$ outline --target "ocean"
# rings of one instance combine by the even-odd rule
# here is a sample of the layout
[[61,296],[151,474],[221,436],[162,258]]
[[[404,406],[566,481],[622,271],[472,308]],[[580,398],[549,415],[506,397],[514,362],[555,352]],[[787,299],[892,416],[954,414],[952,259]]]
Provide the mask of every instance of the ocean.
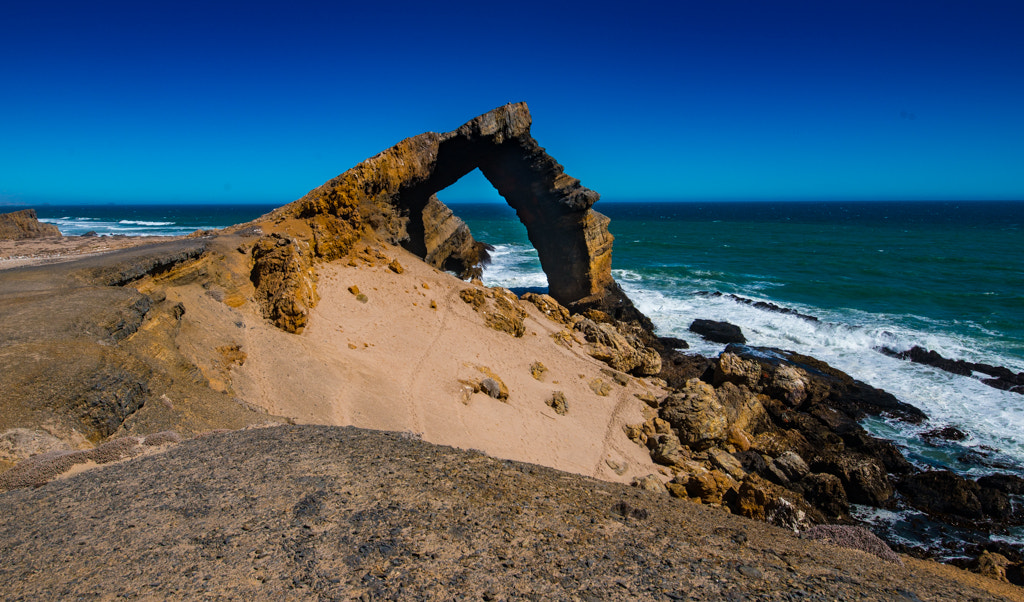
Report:
[[[1015,372],[1024,371],[1024,202],[679,202],[635,203],[600,201],[594,208],[610,217],[614,237],[613,275],[641,311],[650,317],[661,335],[686,339],[692,352],[716,356],[725,346],[704,341],[687,330],[694,318],[724,320],[740,326],[751,345],[783,348],[816,357],[925,411],[931,420],[917,426],[882,420],[869,420],[863,425],[875,435],[895,441],[917,465],[949,469],[974,477],[1001,471],[1024,475],[1024,395],[995,389],[970,376],[961,376],[884,355],[879,349],[907,350],[916,345],[936,351],[947,358],[1004,366]],[[41,219],[58,225],[65,234],[97,233],[138,235],[183,234],[199,228],[215,228],[250,220],[270,210],[271,206],[110,206],[98,207],[36,207]],[[483,282],[515,289],[543,289],[548,284],[523,226],[508,205],[493,203],[452,203],[450,208],[470,226],[475,238],[493,245],[492,262],[484,271]],[[951,425],[969,434],[965,441],[931,445],[921,437],[922,432]],[[766,311],[727,295],[771,303],[819,318],[812,322],[792,314]],[[892,523],[902,519],[877,513],[861,518]],[[1024,542],[1024,531],[1010,539]]]

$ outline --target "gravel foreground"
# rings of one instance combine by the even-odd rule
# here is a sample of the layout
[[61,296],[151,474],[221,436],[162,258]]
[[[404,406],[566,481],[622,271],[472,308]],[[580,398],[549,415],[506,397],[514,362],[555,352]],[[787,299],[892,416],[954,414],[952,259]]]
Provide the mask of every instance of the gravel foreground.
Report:
[[345,427],[283,426],[214,434],[184,442],[166,452],[92,470],[39,487],[0,493],[0,598],[8,600],[70,599],[361,600],[950,600],[1020,599],[1019,589],[936,564],[906,558],[901,566],[861,552],[800,539],[785,531],[690,502],[541,467],[426,443],[405,435]]

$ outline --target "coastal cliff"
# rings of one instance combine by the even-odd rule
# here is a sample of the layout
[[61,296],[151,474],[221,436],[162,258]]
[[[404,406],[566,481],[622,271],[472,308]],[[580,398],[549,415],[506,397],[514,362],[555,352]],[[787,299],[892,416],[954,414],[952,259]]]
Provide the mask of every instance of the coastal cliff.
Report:
[[[402,141],[290,203],[247,224],[60,264],[0,271],[1,389],[8,391],[0,417],[0,479],[0,490],[39,486],[65,471],[147,455],[175,437],[190,438],[218,430],[286,423],[348,426],[407,433],[408,437],[635,487],[619,515],[628,524],[649,508],[696,503],[808,536],[824,525],[854,529],[851,503],[889,510],[907,502],[953,524],[974,521],[993,529],[1020,523],[1012,502],[1021,492],[1021,479],[979,480],[930,474],[911,464],[892,443],[869,436],[858,422],[866,416],[920,422],[922,412],[817,360],[780,350],[732,345],[716,359],[680,353],[633,305],[611,277],[612,241],[607,218],[591,208],[599,196],[569,176],[530,136],[531,117],[524,103],[497,108],[446,134],[428,132]],[[516,211],[537,250],[550,284],[549,294],[522,294],[466,280],[482,270],[488,248],[435,195],[473,169],[479,169]],[[1003,580],[1019,579],[1020,550],[975,548],[971,555],[1000,555]],[[861,580],[853,590],[882,599],[897,590],[873,590]],[[248,436],[272,448],[274,428]],[[321,502],[292,500],[298,517]],[[346,591],[367,593],[378,590],[363,584]],[[755,566],[741,575],[765,574]],[[308,587],[327,587],[313,577]]]

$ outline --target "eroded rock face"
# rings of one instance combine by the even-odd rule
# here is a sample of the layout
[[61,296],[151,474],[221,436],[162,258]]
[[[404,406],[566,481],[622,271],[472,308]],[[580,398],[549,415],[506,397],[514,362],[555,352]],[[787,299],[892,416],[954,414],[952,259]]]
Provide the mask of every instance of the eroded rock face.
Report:
[[13,240],[47,237],[53,236],[58,237],[62,236],[57,226],[40,222],[34,209],[25,209],[18,211],[0,214],[0,239]]
[[309,250],[303,242],[277,235],[268,235],[258,240],[251,251],[254,263],[250,277],[256,289],[256,296],[265,316],[281,329],[290,332],[299,333],[304,329],[309,311],[318,299],[315,287],[315,275]]
[[435,268],[451,270],[464,278],[481,276],[480,266],[488,260],[487,246],[474,240],[468,226],[433,194],[422,211],[425,253],[423,259]]

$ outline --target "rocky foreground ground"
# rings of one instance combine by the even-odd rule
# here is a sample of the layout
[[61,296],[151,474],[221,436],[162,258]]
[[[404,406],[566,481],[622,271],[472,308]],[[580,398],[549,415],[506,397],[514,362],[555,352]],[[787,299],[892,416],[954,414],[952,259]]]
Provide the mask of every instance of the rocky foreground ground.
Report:
[[168,451],[85,472],[32,489],[15,489],[0,496],[0,598],[11,600],[70,599],[221,599],[712,600],[976,600],[1021,599],[1019,589],[938,564],[904,557],[901,565],[858,551],[796,537],[787,531],[684,500],[535,466],[426,443],[406,435],[343,427],[282,426],[214,434],[182,442]]

